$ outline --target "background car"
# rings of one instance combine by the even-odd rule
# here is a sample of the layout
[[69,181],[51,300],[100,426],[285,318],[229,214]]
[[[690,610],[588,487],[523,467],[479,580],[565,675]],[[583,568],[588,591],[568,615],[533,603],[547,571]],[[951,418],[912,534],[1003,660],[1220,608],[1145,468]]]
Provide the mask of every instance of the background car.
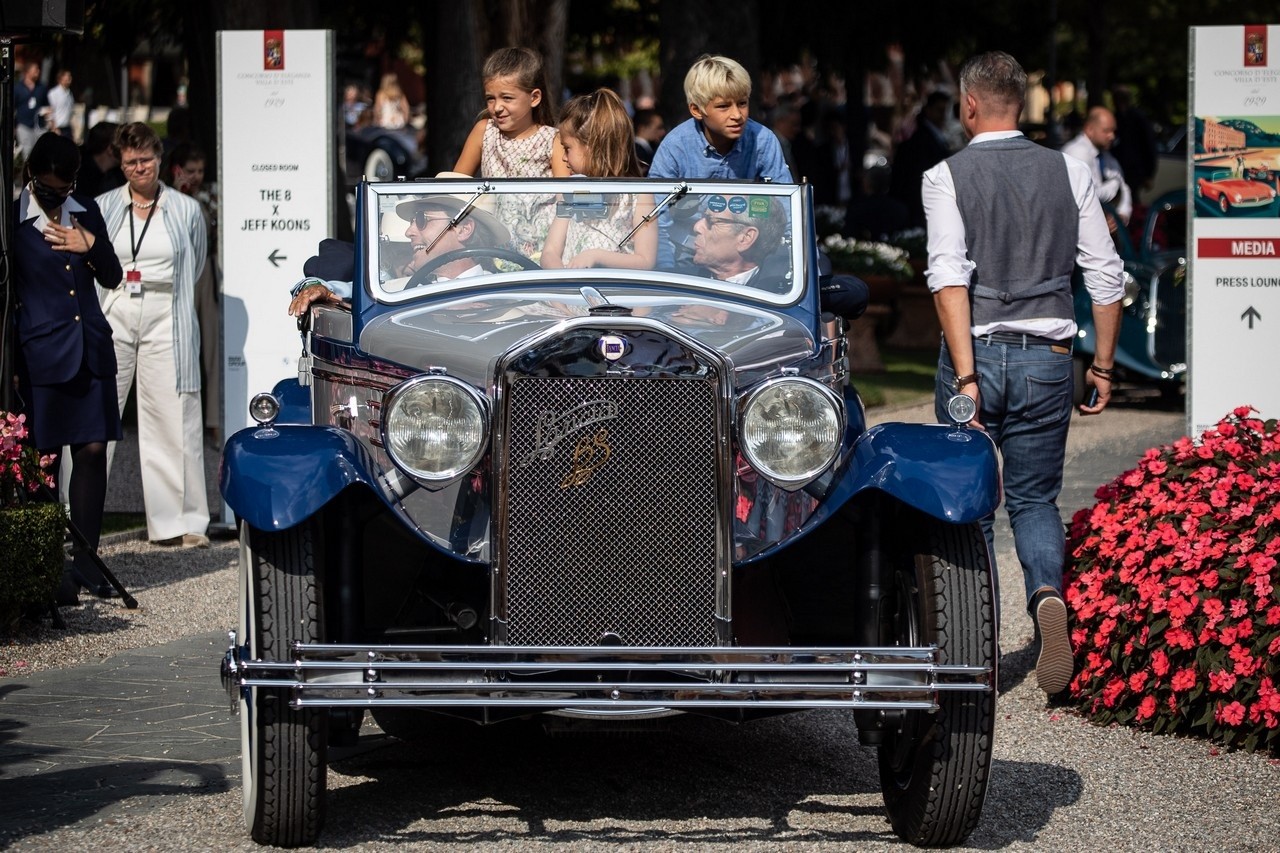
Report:
[[[1180,395],[1186,373],[1186,289],[1184,279],[1187,204],[1185,193],[1175,190],[1152,202],[1139,229],[1118,228],[1113,235],[1124,266],[1126,288],[1116,359],[1120,379],[1153,384],[1167,395]],[[1083,402],[1086,387],[1084,375],[1095,354],[1095,330],[1090,299],[1078,270],[1073,280],[1075,310],[1078,332],[1075,344],[1075,403]],[[1131,233],[1139,234],[1136,243],[1131,237]]]
[[365,126],[353,129],[348,129],[345,136],[346,154],[346,172],[349,185],[354,185],[362,178],[371,181],[392,181],[399,177],[414,179],[427,174],[427,158],[421,151],[418,137],[419,131],[412,127],[391,129],[374,126]]
[[1223,214],[1227,214],[1234,208],[1254,208],[1269,205],[1276,199],[1276,190],[1268,184],[1254,181],[1243,177],[1237,178],[1230,170],[1220,170],[1212,173],[1209,178],[1197,178],[1196,189],[1197,196],[1214,203]]
[[1185,124],[1176,127],[1158,144],[1157,151],[1156,169],[1150,185],[1143,193],[1143,198],[1159,199],[1170,193],[1180,192],[1185,196],[1188,183],[1187,138]]
[[1244,176],[1247,180],[1264,184],[1270,187],[1279,194],[1280,192],[1280,168],[1275,168],[1259,165],[1260,166],[1246,167],[1244,171]]
[[[843,323],[819,301],[823,286],[810,185],[577,179],[553,181],[459,179],[363,184],[358,189],[356,268],[350,307],[315,306],[307,316],[300,373],[250,403],[260,426],[233,434],[224,449],[219,485],[241,529],[239,622],[221,666],[240,715],[245,821],[256,841],[294,846],[315,842],[323,819],[326,748],[357,737],[365,711],[395,738],[431,741],[450,718],[487,725],[527,719],[548,727],[611,730],[696,713],[735,723],[802,709],[835,708],[852,716],[861,743],[878,751],[882,799],[895,834],[919,845],[958,844],[977,826],[994,757],[996,620],[992,568],[980,522],[1000,501],[995,448],[986,432],[969,428],[973,400],[957,394],[952,424],[867,424],[848,372]],[[662,269],[547,269],[510,238],[537,211],[596,250],[623,252],[640,228],[675,258]],[[721,281],[710,274],[713,261],[735,253],[754,266]],[[408,263],[395,237],[417,232]]]

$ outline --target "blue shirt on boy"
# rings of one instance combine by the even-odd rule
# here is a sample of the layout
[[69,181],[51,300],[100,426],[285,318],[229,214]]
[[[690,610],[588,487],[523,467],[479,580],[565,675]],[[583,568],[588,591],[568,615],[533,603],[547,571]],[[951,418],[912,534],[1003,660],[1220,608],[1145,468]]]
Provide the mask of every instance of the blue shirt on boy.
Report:
[[777,137],[769,128],[748,118],[745,130],[729,152],[723,156],[708,142],[701,121],[691,117],[668,133],[655,153],[649,172],[650,178],[728,179],[754,180],[766,177],[774,182],[790,183],[793,179],[785,160]]

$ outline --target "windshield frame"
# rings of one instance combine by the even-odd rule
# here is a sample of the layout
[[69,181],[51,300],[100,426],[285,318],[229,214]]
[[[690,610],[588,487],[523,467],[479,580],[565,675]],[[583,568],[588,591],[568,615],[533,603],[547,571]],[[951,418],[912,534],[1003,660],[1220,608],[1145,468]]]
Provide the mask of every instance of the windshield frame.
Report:
[[[646,180],[595,179],[576,177],[565,179],[495,179],[473,178],[430,179],[411,182],[363,183],[357,237],[365,242],[357,256],[363,259],[356,272],[361,288],[377,303],[392,305],[415,302],[477,288],[528,287],[576,287],[582,284],[690,289],[780,308],[798,303],[810,278],[810,253],[805,250],[810,231],[802,185],[724,181]],[[663,268],[639,270],[609,268],[518,270],[436,282],[432,286],[393,290],[382,286],[387,277],[382,252],[391,250],[391,243],[406,243],[383,233],[383,216],[408,197],[443,194],[456,196],[459,211],[475,196],[487,201],[495,196],[515,193],[583,197],[624,193],[649,195],[653,202],[645,214],[673,195],[666,210],[679,209],[687,221],[701,214],[687,212],[718,196],[717,205],[732,205],[736,212],[753,197],[768,197],[770,205],[782,205],[790,221],[774,263],[789,259],[791,281],[777,285],[779,292]],[[660,222],[664,226],[672,220],[664,215]],[[643,227],[660,227],[658,220]],[[663,266],[662,253],[656,266]]]

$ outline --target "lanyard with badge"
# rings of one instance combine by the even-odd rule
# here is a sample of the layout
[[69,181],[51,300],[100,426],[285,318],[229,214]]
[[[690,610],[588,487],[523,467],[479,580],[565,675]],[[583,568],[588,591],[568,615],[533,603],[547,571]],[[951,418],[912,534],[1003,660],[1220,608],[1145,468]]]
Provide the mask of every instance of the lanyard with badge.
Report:
[[137,259],[142,243],[145,238],[149,225],[158,203],[161,187],[157,185],[157,193],[150,206],[140,235],[135,236],[134,216],[131,209],[128,214],[130,229],[130,240],[133,267],[126,271],[125,292],[130,295],[142,295],[142,276],[141,271],[137,269]]

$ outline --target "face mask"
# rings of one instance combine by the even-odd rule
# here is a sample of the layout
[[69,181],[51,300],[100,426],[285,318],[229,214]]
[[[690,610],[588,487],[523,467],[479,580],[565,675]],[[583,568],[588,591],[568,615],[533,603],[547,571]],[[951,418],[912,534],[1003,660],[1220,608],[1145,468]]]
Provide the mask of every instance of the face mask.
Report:
[[30,184],[31,193],[41,208],[46,211],[57,209],[64,203],[69,194],[55,190],[33,180]]

